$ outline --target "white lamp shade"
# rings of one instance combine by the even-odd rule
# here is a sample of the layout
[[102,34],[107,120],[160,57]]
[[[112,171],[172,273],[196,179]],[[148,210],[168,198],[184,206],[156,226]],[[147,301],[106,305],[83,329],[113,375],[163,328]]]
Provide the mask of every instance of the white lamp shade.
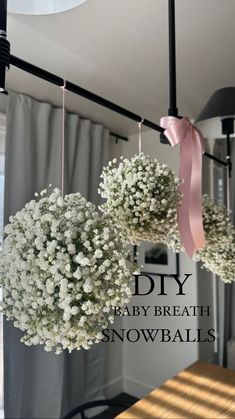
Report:
[[52,14],[59,13],[71,9],[80,5],[88,0],[8,0],[8,10],[10,13],[23,14],[35,15]]

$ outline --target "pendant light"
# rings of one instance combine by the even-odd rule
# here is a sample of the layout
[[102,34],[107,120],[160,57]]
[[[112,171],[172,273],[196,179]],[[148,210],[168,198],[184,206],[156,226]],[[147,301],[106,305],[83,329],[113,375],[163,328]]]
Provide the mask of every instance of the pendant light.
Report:
[[221,133],[226,136],[226,149],[227,171],[227,205],[228,211],[230,208],[230,182],[232,170],[231,153],[231,135],[235,132],[234,128],[235,112],[235,87],[226,87],[217,90],[214,92],[196,119],[195,123],[200,123],[198,122],[214,119],[220,120],[221,124]]
[[11,13],[31,15],[43,15],[54,14],[66,11],[74,8],[82,4],[88,0],[48,0],[44,1],[40,0],[8,0],[8,11]]

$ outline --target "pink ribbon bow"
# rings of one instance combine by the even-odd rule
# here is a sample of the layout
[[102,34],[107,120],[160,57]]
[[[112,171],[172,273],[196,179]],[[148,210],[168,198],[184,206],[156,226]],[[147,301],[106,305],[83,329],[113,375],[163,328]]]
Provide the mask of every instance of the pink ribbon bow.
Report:
[[186,117],[180,119],[170,116],[166,117],[162,117],[160,122],[161,126],[165,129],[164,133],[173,148],[176,144],[180,144],[180,163],[179,176],[183,181],[179,188],[182,195],[182,202],[177,211],[178,225],[182,243],[186,251],[191,258],[196,251],[205,245],[205,236],[203,227],[202,210],[201,184],[202,170],[202,156],[204,152],[204,139],[201,133],[196,127],[191,124],[190,120]]

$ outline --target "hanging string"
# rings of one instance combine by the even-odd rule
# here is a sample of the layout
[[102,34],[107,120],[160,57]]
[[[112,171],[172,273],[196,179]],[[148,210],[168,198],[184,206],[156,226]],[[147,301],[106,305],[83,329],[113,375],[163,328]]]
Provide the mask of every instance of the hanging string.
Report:
[[144,120],[144,119],[143,117],[139,123],[138,122],[139,132],[139,155],[142,151],[142,141],[141,130],[142,124]]
[[65,97],[66,85],[66,81],[64,78],[64,83],[62,87],[61,85],[62,93],[62,126],[61,145],[61,194],[64,199],[64,178],[65,158]]

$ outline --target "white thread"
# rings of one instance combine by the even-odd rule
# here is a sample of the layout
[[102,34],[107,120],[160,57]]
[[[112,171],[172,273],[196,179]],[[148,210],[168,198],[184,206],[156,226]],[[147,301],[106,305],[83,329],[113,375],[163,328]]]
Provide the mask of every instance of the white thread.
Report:
[[139,123],[138,122],[139,132],[139,155],[142,151],[142,142],[141,131],[141,127],[144,120],[144,119],[143,117]]
[[61,87],[63,93],[62,94],[62,127],[61,146],[61,194],[64,199],[64,178],[65,158],[65,95],[66,85],[66,81],[64,78],[64,83]]

